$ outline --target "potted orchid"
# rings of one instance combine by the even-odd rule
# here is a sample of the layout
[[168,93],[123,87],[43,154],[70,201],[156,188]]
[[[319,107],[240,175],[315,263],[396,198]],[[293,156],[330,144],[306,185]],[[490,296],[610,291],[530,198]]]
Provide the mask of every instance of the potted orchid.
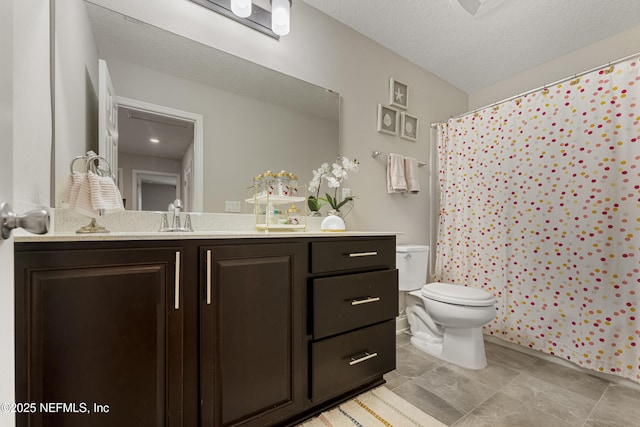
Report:
[[[339,157],[336,162],[331,165],[324,163],[317,170],[313,170],[313,177],[309,184],[309,191],[316,194],[308,197],[308,206],[314,215],[319,215],[319,210],[324,204],[328,204],[331,208],[330,215],[339,215],[341,208],[348,204],[352,204],[354,199],[352,195],[340,200],[338,193],[338,189],[341,185],[343,181],[347,179],[349,172],[357,172],[359,163],[356,159],[352,161],[345,157]],[[327,191],[324,198],[319,197],[321,185],[324,180],[329,188],[334,188],[334,193],[332,197]]]

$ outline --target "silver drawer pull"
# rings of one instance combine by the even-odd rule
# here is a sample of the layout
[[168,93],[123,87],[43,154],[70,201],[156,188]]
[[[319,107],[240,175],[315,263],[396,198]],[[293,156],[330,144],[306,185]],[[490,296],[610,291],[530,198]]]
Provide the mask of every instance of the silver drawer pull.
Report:
[[351,305],[353,306],[370,303],[380,301],[381,298],[379,297],[365,297],[367,298],[353,300],[351,301]]
[[370,353],[365,353],[365,356],[362,357],[358,359],[355,359],[352,357],[349,363],[350,366],[352,366],[360,363],[370,359],[374,358],[378,356],[378,353],[374,353],[368,354]]
[[348,254],[350,258],[359,257],[374,256],[378,255],[378,252],[376,251],[373,251],[369,252],[364,252],[350,253]]
[[175,293],[174,298],[174,307],[176,310],[180,308],[180,280],[181,258],[181,253],[178,251],[176,251],[175,256],[175,276],[174,289]]
[[206,257],[206,264],[207,262],[206,271],[206,304],[209,305],[211,304],[211,254],[211,250],[207,250]]

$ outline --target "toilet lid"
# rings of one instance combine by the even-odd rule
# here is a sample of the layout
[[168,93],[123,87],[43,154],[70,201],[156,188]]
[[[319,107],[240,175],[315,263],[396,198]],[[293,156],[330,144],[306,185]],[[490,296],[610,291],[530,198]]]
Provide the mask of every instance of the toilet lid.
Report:
[[436,282],[425,285],[422,289],[422,295],[426,298],[442,302],[456,305],[475,306],[490,306],[496,303],[495,298],[490,294],[484,290],[470,287],[445,283]]

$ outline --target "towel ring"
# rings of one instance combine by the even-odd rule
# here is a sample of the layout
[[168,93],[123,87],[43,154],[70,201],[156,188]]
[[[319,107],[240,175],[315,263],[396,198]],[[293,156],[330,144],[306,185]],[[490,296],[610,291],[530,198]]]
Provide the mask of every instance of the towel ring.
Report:
[[[90,171],[100,176],[107,176],[113,178],[111,168],[108,161],[104,157],[94,154],[86,154],[88,155],[79,156],[75,157],[71,162],[70,167],[70,171],[72,175],[74,172],[74,166],[77,160],[85,160],[85,171],[88,172]],[[106,166],[106,168],[99,165],[102,160]]]

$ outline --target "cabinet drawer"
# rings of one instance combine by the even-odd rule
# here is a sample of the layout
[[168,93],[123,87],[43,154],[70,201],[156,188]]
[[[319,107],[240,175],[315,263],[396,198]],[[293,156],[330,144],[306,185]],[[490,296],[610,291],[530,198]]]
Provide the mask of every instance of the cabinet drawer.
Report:
[[317,273],[376,267],[395,266],[395,238],[389,239],[378,239],[343,241],[331,241],[313,242],[311,245],[311,273]]
[[398,315],[398,279],[397,270],[388,270],[323,278],[313,280],[313,330],[314,340],[394,318]]
[[395,343],[395,321],[389,321],[383,323],[312,344],[312,355],[311,396],[312,400],[320,400],[336,395],[349,389],[372,380],[381,375],[394,369],[396,364]]

